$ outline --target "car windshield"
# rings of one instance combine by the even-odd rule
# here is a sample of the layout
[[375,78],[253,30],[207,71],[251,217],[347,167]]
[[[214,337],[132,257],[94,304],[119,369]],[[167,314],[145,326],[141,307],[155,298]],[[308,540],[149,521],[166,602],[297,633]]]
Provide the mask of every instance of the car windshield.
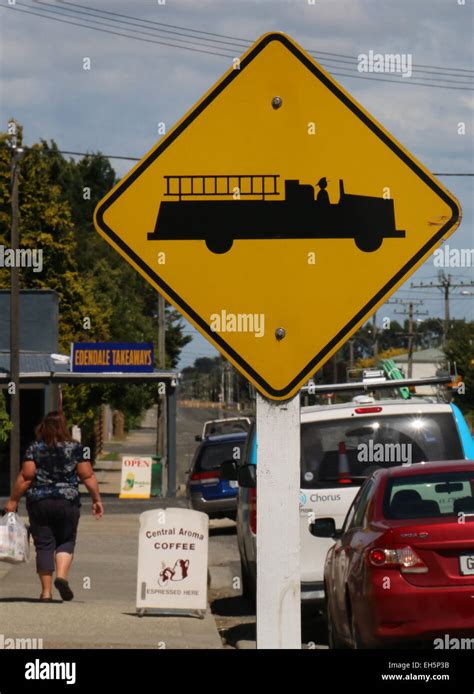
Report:
[[301,487],[306,488],[324,488],[345,485],[358,485],[378,467],[394,466],[425,461],[459,459],[464,457],[458,433],[452,416],[448,413],[437,414],[429,413],[412,413],[405,415],[375,415],[371,417],[319,421],[301,424]]
[[407,477],[397,477],[389,480],[385,492],[383,506],[385,517],[389,519],[401,519],[430,518],[454,516],[462,517],[467,516],[474,516],[474,470],[463,472],[456,472],[425,474]]
[[204,445],[196,461],[195,470],[197,472],[209,471],[218,469],[224,461],[234,460],[238,463],[242,458],[242,451],[245,441],[242,441],[219,443]]
[[217,421],[206,424],[204,437],[208,437],[211,436],[245,432],[249,430],[250,426],[249,422],[243,419],[242,420],[228,421]]

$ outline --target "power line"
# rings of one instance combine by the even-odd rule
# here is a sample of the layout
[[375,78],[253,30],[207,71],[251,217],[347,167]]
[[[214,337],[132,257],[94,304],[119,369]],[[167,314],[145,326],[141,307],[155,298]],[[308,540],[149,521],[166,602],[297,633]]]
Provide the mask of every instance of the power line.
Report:
[[[474,87],[474,82],[464,81],[449,80],[441,77],[423,77],[419,79],[431,81],[440,82],[447,82],[448,84],[461,85],[469,85],[471,89]],[[383,78],[377,77],[379,78],[370,77],[359,75],[355,75],[350,72],[350,74],[342,73],[337,73],[337,74],[350,77],[355,77],[367,79],[372,80],[377,79],[381,82]],[[321,60],[318,60],[319,64],[325,67],[332,68],[332,65]],[[351,71],[351,68],[335,66],[339,70]],[[391,79],[389,78],[384,81],[397,82],[397,79]],[[423,85],[426,86],[437,86],[441,87],[445,85]],[[399,81],[407,81],[402,76]]]
[[[31,5],[25,5],[28,9],[23,9],[13,6],[0,6],[9,9],[58,22],[105,33],[148,43],[153,43],[175,48],[181,48],[185,50],[228,58],[236,57],[233,54],[207,50],[203,48],[193,48],[189,45],[177,45],[168,41],[145,38],[131,34],[114,31],[110,29],[102,29],[97,26],[93,26],[72,21],[64,18],[64,14],[54,17],[36,12],[31,11]],[[425,82],[405,81],[401,79],[391,79],[350,74],[335,71],[331,74],[338,76],[356,79],[363,79],[371,81],[381,81],[399,84],[409,84],[415,86],[422,86],[434,88],[442,88],[456,90],[470,91],[470,87],[455,86],[463,83],[461,82],[454,82],[441,76],[442,81],[450,83],[448,84],[428,84]],[[58,14],[57,10],[50,10],[42,8],[36,8],[43,12],[48,12]],[[111,25],[96,21],[99,25],[111,27]],[[102,10],[99,12],[110,14],[117,14]],[[96,17],[106,19],[96,13]],[[194,43],[194,45],[202,46],[204,44],[198,44]],[[136,30],[128,29],[128,31],[135,31],[137,34]],[[145,32],[139,32],[143,34],[150,35]],[[221,51],[227,49],[219,47]],[[448,75],[455,77],[460,75]],[[92,20],[81,20],[92,22]],[[138,20],[144,22],[149,20]],[[205,37],[200,37],[203,41]],[[342,70],[348,68],[338,68]],[[66,15],[70,18],[72,15]],[[182,39],[173,39],[177,41]],[[204,32],[209,34],[212,32]],[[33,7],[36,7],[37,2]],[[72,5],[74,3],[67,3]]]
[[[119,155],[108,155],[100,153],[90,153],[78,152],[63,150],[53,149],[39,151],[42,153],[57,153],[77,156],[90,157],[101,157],[109,159],[116,159],[134,161],[140,161],[140,158],[135,157],[131,157]],[[31,148],[24,148],[27,149],[33,149]]]
[[423,300],[411,299],[398,299],[394,302],[400,305],[408,307],[402,311],[394,311],[395,314],[406,316],[408,317],[408,330],[397,334],[400,334],[408,338],[408,351],[407,374],[408,379],[412,377],[413,357],[414,344],[417,336],[413,329],[414,317],[424,315],[429,315],[427,311],[420,311],[414,310],[414,306],[419,306],[423,304]]
[[[78,13],[96,18],[103,18],[98,12],[111,16],[110,21],[136,27],[143,28],[143,23],[146,27],[152,24],[157,24],[161,28],[155,29],[153,25],[151,29],[158,32],[167,33],[183,37],[192,38],[198,38],[199,40],[222,44],[236,47],[240,50],[243,46],[246,49],[247,45],[242,46],[235,43],[237,41],[247,44],[251,43],[249,40],[233,39],[232,42],[219,40],[214,38],[210,39],[203,36],[199,36],[195,37],[188,33],[183,33],[183,31],[191,31],[187,28],[179,27],[175,25],[167,25],[161,22],[155,22],[151,20],[146,20],[108,11],[92,9],[92,12],[83,11],[92,8],[74,3],[66,2],[62,3],[74,8],[79,7],[84,9],[74,9],[64,8],[66,12]],[[345,58],[329,58],[330,62],[326,62],[320,61],[322,65],[333,67],[335,62],[338,63],[349,64],[351,68],[356,66],[354,58],[347,60]],[[424,79],[430,81],[445,81],[449,83],[450,80],[445,79],[441,72],[439,77],[425,77]],[[447,77],[460,77],[474,79],[474,75],[459,75],[447,73]],[[34,0],[35,3],[49,7],[55,7],[43,0]],[[116,16],[136,20],[140,23],[125,21],[122,19],[115,19]],[[177,29],[182,31],[174,31],[161,27],[172,26]],[[434,74],[432,71],[425,70],[418,71],[427,74]],[[468,82],[457,82],[453,81],[453,84],[471,84]],[[350,68],[342,68],[336,65],[337,69],[350,70]],[[183,42],[182,39],[174,39],[174,40]],[[145,33],[145,35],[151,36],[153,34]],[[197,33],[198,30],[190,30]],[[202,46],[204,44],[193,44]],[[54,12],[57,12],[57,5]],[[87,22],[93,20],[83,20]],[[102,26],[111,26],[106,24]],[[373,78],[364,78],[368,80]],[[315,50],[313,53],[318,54]],[[53,10],[45,10],[50,12]],[[325,55],[333,55],[328,53]]]
[[176,48],[182,48],[185,50],[201,53],[206,53],[212,55],[228,58],[229,55],[206,50],[177,45],[166,42],[142,38],[109,30],[86,25],[64,19],[60,19],[55,17],[51,17],[40,13],[21,9],[18,7],[7,5],[9,6],[0,5],[0,9],[9,9],[14,11],[36,16],[53,21],[89,29],[103,33],[110,34],[149,43],[168,46]]
[[[197,30],[192,28],[179,26],[147,19],[143,19],[110,11],[94,8],[65,0],[59,0],[61,4],[90,10],[104,14],[130,19],[136,20],[144,23],[156,25],[163,27],[171,27],[175,29],[217,37],[228,39],[249,45],[252,43],[252,39],[247,39],[201,30]],[[471,73],[474,75],[474,69],[458,68],[452,68],[444,66],[434,66],[419,64],[421,65],[413,64],[416,67],[426,68],[434,70],[441,70]],[[354,56],[343,54],[322,51],[317,51],[313,49],[308,49],[308,52],[321,55],[334,56],[341,59],[347,59],[343,62],[351,62],[355,60]],[[342,62],[342,60],[337,61]]]
[[[239,45],[234,41],[224,41],[214,38],[208,38],[204,36],[194,36],[191,34],[186,34],[181,31],[174,31],[168,28],[160,28],[163,27],[172,27],[178,29],[184,29],[184,31],[198,31],[186,29],[169,24],[159,23],[161,26],[157,29],[147,26],[151,23],[156,23],[149,20],[145,20],[133,17],[128,18],[142,23],[129,22],[118,19],[111,18],[109,21],[125,24],[127,26],[135,26],[141,28],[150,28],[157,32],[196,39],[213,43],[220,43],[224,45],[234,46]],[[102,12],[108,14],[113,14],[122,17],[128,17],[127,15],[120,15],[102,10],[94,10],[91,12],[80,10],[65,8],[60,8],[66,11],[98,18],[104,18],[96,12]],[[44,5],[50,7],[55,6],[42,0],[32,0],[37,4]],[[93,9],[78,5],[73,5],[76,7],[84,7],[84,9]],[[62,3],[68,5],[74,3]],[[245,45],[238,48],[246,48]]]
[[448,336],[450,317],[450,306],[449,308],[450,291],[455,288],[474,287],[474,281],[468,282],[467,283],[461,282],[455,285],[452,281],[452,277],[450,274],[446,275],[444,271],[440,271],[438,277],[438,282],[430,282],[426,284],[422,282],[418,284],[410,283],[411,288],[416,289],[436,288],[441,290],[444,296],[444,305],[445,313],[443,329],[443,343],[446,343]]
[[[54,149],[33,150],[33,148],[25,147],[25,149],[33,151],[38,151],[41,153],[55,153],[87,157],[101,157],[109,159],[116,159],[134,161],[141,161],[142,158],[119,155],[113,155],[98,153],[81,152],[64,150]],[[439,173],[433,172],[433,175],[438,176],[466,176],[473,177],[474,173]]]
[[[251,42],[247,39],[242,39],[217,33],[178,26],[172,24],[154,21],[155,20],[138,20],[152,24],[174,28],[197,33],[205,34],[212,36],[230,39],[247,43]],[[137,19],[137,18],[115,12],[100,9],[92,8],[91,7],[82,5],[78,3],[67,2],[67,0],[59,0],[61,4],[88,9],[95,10],[104,14],[113,15],[130,19]]]
[[[71,12],[88,15],[95,19],[89,19],[81,17],[79,19],[84,22],[87,22],[101,26],[117,28],[148,36],[156,37],[156,34],[150,33],[146,31],[142,31],[135,29],[124,28],[120,26],[116,27],[108,23],[97,21],[97,18],[103,18],[98,14],[74,10],[64,9],[48,3],[43,0],[33,0],[34,4],[43,6],[36,9],[44,12],[48,12],[52,14],[58,14],[63,17],[65,16],[71,18],[71,14],[64,14],[64,12]],[[198,43],[180,38],[175,38],[175,35],[180,36],[187,36],[178,32],[168,32],[154,29],[163,33],[169,33],[173,34],[173,41],[193,45],[209,48],[215,46],[207,46],[206,44]],[[111,19],[106,21],[112,21],[124,24],[128,27],[129,26],[139,27],[139,29],[148,28],[139,24],[127,22],[120,20]],[[217,43],[223,43],[227,45],[233,45],[228,42],[217,41]],[[211,39],[202,38],[201,40],[211,41]],[[196,37],[188,36],[188,38],[194,39]],[[26,7],[31,7],[31,5],[26,5]],[[76,18],[73,13],[72,18]],[[169,38],[166,36],[163,38]],[[197,37],[199,39],[202,37]]]

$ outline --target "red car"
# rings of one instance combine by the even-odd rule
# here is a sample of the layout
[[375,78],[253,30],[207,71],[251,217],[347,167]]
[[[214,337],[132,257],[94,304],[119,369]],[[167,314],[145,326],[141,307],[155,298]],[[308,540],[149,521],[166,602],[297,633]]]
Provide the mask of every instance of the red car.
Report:
[[348,513],[341,531],[337,534],[333,518],[318,519],[311,525],[311,532],[318,537],[333,537],[336,541],[327,554],[324,578],[330,648],[371,648],[432,641],[440,637],[474,637],[474,462],[466,461],[434,462],[377,470],[361,488]]

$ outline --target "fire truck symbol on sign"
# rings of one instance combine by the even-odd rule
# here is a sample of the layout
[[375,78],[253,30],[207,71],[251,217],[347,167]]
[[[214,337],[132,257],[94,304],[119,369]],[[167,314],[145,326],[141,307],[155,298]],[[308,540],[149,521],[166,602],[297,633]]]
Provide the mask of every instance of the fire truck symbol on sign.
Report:
[[270,199],[280,196],[277,188],[278,174],[262,175],[165,176],[166,188],[165,197],[178,198],[161,202],[154,231],[148,234],[148,239],[156,241],[173,240],[204,240],[209,251],[218,254],[229,252],[235,240],[268,239],[353,239],[361,251],[372,252],[381,247],[384,238],[405,238],[405,231],[396,230],[394,201],[389,199],[345,193],[343,180],[339,180],[339,201],[332,205],[328,194],[326,178],[321,178],[317,184],[320,189],[315,199],[314,186],[290,179],[284,181],[285,199]]

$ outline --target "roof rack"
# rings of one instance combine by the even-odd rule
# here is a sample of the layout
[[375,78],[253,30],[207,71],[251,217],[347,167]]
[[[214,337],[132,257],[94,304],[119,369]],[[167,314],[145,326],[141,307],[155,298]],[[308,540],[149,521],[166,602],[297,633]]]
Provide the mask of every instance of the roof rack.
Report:
[[452,383],[452,376],[438,376],[440,377],[416,378],[395,380],[388,380],[384,382],[378,380],[375,382],[366,381],[351,383],[341,383],[317,385],[314,382],[306,384],[300,391],[310,394],[320,394],[338,392],[361,390],[396,389],[403,387],[431,385],[447,385]]

